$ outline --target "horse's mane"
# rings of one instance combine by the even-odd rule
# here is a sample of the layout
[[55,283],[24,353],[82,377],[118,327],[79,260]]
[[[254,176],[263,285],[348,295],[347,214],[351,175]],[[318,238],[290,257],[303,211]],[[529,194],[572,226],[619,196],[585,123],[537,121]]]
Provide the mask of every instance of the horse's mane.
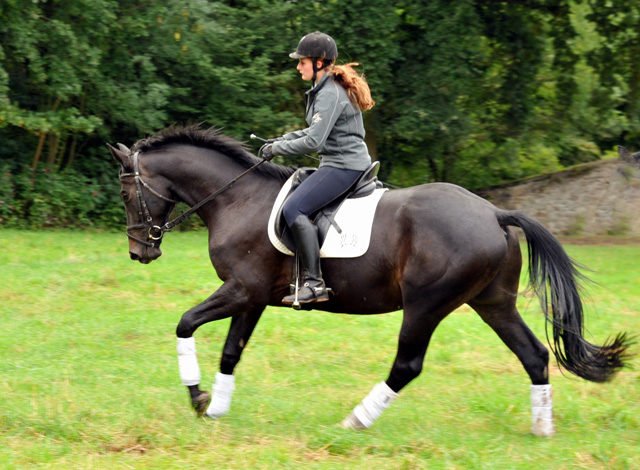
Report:
[[[192,145],[198,147],[214,150],[223,154],[239,163],[247,169],[261,161],[250,152],[246,144],[222,133],[220,129],[215,127],[203,128],[197,124],[183,126],[175,125],[167,128],[152,136],[137,141],[132,147],[131,152],[150,152],[174,144]],[[294,172],[294,168],[277,165],[267,162],[256,168],[255,172],[265,176],[284,180]]]

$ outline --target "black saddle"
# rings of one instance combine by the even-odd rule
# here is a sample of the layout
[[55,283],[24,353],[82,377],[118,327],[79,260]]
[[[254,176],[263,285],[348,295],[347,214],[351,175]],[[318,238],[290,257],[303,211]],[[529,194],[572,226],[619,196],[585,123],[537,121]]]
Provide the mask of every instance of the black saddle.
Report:
[[[340,234],[341,230],[334,218],[334,217],[345,200],[364,197],[372,194],[375,190],[383,187],[382,183],[377,179],[377,175],[380,163],[376,161],[372,163],[369,167],[354,184],[340,195],[332,200],[325,206],[311,215],[311,219],[318,229],[319,243],[321,247],[332,224]],[[279,208],[275,222],[275,234],[284,244],[289,250],[295,253],[295,243],[284,218],[282,211],[284,205],[295,189],[308,177],[317,169],[308,167],[298,169],[294,174],[292,185],[282,204]]]

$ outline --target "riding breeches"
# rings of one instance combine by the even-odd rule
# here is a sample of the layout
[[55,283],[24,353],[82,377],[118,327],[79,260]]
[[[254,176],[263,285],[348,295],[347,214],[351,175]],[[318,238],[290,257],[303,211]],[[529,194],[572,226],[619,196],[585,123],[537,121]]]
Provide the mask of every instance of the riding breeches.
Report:
[[301,215],[309,216],[323,207],[338,197],[350,188],[364,172],[361,171],[342,169],[326,166],[321,166],[306,179],[295,190],[286,202],[283,208],[283,214],[288,226],[291,226],[294,221]]

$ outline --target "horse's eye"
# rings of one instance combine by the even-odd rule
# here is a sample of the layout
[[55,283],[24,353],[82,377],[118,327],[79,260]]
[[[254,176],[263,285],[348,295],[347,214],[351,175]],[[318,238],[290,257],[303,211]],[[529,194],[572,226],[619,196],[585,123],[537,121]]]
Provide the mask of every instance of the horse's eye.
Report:
[[122,199],[124,202],[128,202],[130,198],[130,195],[128,191],[122,190],[120,193],[120,195]]

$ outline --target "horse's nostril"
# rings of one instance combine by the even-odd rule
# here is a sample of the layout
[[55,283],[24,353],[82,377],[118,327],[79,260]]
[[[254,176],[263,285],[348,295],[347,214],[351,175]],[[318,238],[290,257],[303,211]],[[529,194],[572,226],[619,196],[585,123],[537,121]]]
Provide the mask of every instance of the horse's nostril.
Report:
[[139,255],[135,254],[137,253],[130,252],[130,256],[131,260],[135,260],[134,261],[139,259]]

